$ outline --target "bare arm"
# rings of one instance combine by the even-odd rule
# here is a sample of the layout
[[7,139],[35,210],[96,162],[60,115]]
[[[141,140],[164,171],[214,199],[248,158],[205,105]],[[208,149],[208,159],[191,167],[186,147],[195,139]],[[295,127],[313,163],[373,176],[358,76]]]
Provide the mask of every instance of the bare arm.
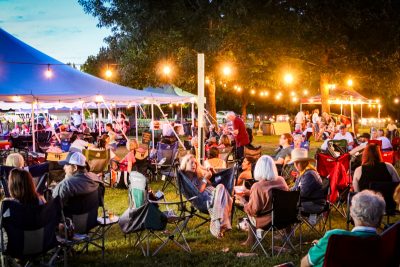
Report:
[[312,266],[309,261],[308,258],[308,254],[304,256],[301,261],[301,265],[299,266],[304,267],[310,267]]

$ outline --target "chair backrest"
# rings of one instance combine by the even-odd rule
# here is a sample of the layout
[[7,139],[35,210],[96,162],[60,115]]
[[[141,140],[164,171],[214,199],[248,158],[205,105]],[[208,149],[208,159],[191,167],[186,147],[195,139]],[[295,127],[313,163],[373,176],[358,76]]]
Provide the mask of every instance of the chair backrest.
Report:
[[217,149],[219,150],[219,158],[225,161],[226,162],[227,162],[231,153],[232,153],[233,147],[227,147],[225,148],[221,148]]
[[341,165],[342,163],[346,171],[348,171],[350,167],[350,162],[351,156],[347,153],[336,158],[324,153],[317,153],[316,156],[317,163],[316,168],[317,166],[317,172],[323,177],[328,177],[329,175],[337,165],[338,161]]
[[50,131],[38,131],[36,132],[35,133],[35,139],[38,144],[45,144],[49,142],[52,136],[52,132]]
[[383,162],[388,162],[386,163],[394,164],[395,162],[395,151],[381,151],[382,158]]
[[396,202],[394,201],[393,196],[394,192],[396,188],[400,183],[398,182],[371,182],[369,186],[369,189],[381,193],[386,203],[386,208],[385,208],[387,216],[388,215],[390,215],[394,214],[397,208]]
[[348,150],[348,144],[346,139],[343,139],[339,140],[329,140],[328,142],[328,146],[337,146],[345,152],[349,151]]
[[104,194],[105,190],[103,185],[100,183],[98,189],[92,192],[86,194],[70,197],[64,207],[64,216],[71,218],[74,224],[74,229],[76,233],[81,234],[87,234],[89,230],[93,229],[93,228],[98,225],[97,219],[99,206],[104,209]]
[[237,168],[237,164],[235,166],[231,168],[225,169],[213,175],[211,179],[212,184],[215,188],[218,184],[223,184],[227,191],[231,194],[232,196],[235,182],[235,177]]
[[379,257],[380,251],[380,236],[358,237],[346,235],[332,235],[329,239],[324,261],[324,267],[340,267],[367,266],[386,266],[381,264],[381,260],[383,260]]
[[47,173],[43,174],[39,179],[36,187],[36,192],[41,195],[43,195],[47,187],[47,183],[49,174]]
[[165,163],[162,165],[171,165],[175,162],[174,161],[176,158],[178,150],[178,144],[177,142],[173,144],[166,144],[159,142],[157,145],[157,161],[159,161],[164,158],[166,159]]
[[129,207],[137,209],[138,208],[145,204],[147,196],[147,181],[146,177],[142,174],[138,172],[131,172],[129,176],[130,183],[129,186]]
[[278,189],[272,189],[271,193],[272,195],[272,222],[273,226],[279,229],[285,228],[293,224],[298,222],[299,207],[300,195],[300,191],[286,191]]
[[[191,181],[186,175],[184,172],[178,170],[177,175],[178,188],[181,200],[182,201],[184,196],[187,200],[188,200],[194,197],[198,197],[200,195],[200,191],[198,189]],[[202,201],[197,198],[192,201],[191,202],[194,207],[198,209],[202,212],[207,213],[207,208]]]
[[10,197],[10,194],[8,188],[8,177],[11,170],[15,168],[15,167],[10,166],[6,166],[2,165],[1,167],[0,165],[0,182],[1,186],[3,189],[5,196],[6,197]]
[[4,200],[2,203],[0,228],[5,230],[8,238],[7,245],[5,252],[12,257],[21,259],[25,259],[39,255],[57,246],[56,232],[55,230],[60,222],[61,204],[59,197],[56,198],[43,205],[23,205],[16,201],[12,200]]
[[381,266],[399,266],[400,264],[400,228],[400,221],[399,221],[384,231],[381,235],[381,259],[386,261],[386,263],[381,263]]
[[28,166],[30,167],[28,169],[33,178],[34,177],[40,177],[45,174],[49,172],[49,162],[45,162],[39,164]]
[[108,170],[110,158],[110,153],[109,149],[103,150],[90,150],[84,149],[83,151],[82,149],[82,153],[86,158],[86,159],[90,168],[90,171],[94,173],[101,173]]
[[382,140],[368,140],[368,144],[375,144],[381,148],[382,148]]

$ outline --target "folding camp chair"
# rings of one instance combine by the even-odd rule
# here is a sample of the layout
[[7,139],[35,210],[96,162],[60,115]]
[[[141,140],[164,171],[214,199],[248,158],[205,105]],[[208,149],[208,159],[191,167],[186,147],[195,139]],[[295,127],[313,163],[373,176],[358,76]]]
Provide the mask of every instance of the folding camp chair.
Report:
[[247,146],[244,147],[244,157],[253,158],[255,162],[256,161],[261,157],[261,146],[255,147],[247,145]]
[[379,236],[374,236],[364,237],[344,235],[331,235],[329,238],[324,260],[324,267],[343,267],[366,266],[388,266],[386,265],[382,265],[382,259],[380,256],[380,250],[381,242]]
[[385,215],[387,219],[387,225],[389,225],[390,221],[390,217],[400,214],[400,213],[397,208],[397,205],[393,198],[393,195],[396,188],[400,183],[400,182],[373,182],[369,184],[369,189],[377,192],[381,193],[384,198],[386,204],[385,209]]
[[11,166],[6,166],[2,165],[4,166],[0,166],[0,184],[3,191],[5,197],[10,197],[10,194],[8,188],[8,177],[11,170],[15,168]]
[[380,262],[381,266],[399,266],[400,264],[399,249],[400,251],[400,221],[398,221],[398,222],[391,226],[382,233],[381,234],[381,247],[380,245],[381,256],[380,258],[387,262]]
[[[68,199],[63,209],[62,214],[63,219],[70,218],[74,225],[74,238],[71,240],[58,238],[62,243],[70,249],[77,246],[82,245],[80,252],[88,251],[88,246],[91,245],[101,249],[103,259],[104,261],[105,243],[105,234],[110,227],[118,222],[118,215],[111,218],[107,217],[104,206],[104,197],[105,189],[103,185],[100,183],[98,189],[90,193],[75,196]],[[98,216],[98,209],[101,208],[101,217]]]
[[317,165],[316,163],[317,171],[321,177],[329,179],[330,183],[330,192],[328,201],[329,201],[331,206],[336,210],[346,219],[346,214],[344,205],[347,199],[347,195],[350,190],[352,180],[350,172],[351,164],[351,157],[349,153],[346,153],[336,158],[328,154],[322,153],[317,153],[316,155]]
[[157,145],[156,162],[155,164],[157,176],[161,175],[164,180],[164,183],[161,191],[165,191],[165,190],[169,184],[173,185],[175,188],[174,180],[176,176],[175,171],[175,161],[177,157],[178,151],[178,141],[173,144],[165,144],[159,142]]
[[281,171],[281,175],[285,180],[289,187],[294,184],[299,174],[298,170],[295,167],[293,163],[291,164],[284,164]]
[[[43,205],[32,205],[26,206],[14,200],[3,200],[1,206],[0,230],[1,232],[1,254],[2,266],[9,266],[5,263],[12,258],[27,262],[26,265],[27,267],[32,260],[38,260],[41,256],[43,261],[45,256],[49,254],[50,258],[47,263],[41,262],[47,266],[53,266],[63,248],[61,247],[56,238],[56,229],[59,225],[60,219],[61,203],[58,197]],[[5,232],[7,235],[7,244],[4,243]],[[66,255],[64,252],[64,265],[66,265]],[[10,266],[16,266],[11,264]]]
[[[134,233],[137,236],[133,247],[140,247],[144,256],[156,255],[164,246],[171,242],[187,252],[191,251],[184,234],[186,228],[189,221],[193,216],[194,211],[185,211],[186,201],[167,202],[162,195],[157,201],[148,199],[146,179],[141,173],[133,173],[129,189],[129,198],[130,206],[121,217],[119,224],[122,231],[126,234]],[[153,253],[150,253],[150,237],[154,237],[162,243],[155,249]],[[169,232],[165,230],[168,224],[173,226],[173,230]],[[160,206],[165,207],[166,211],[162,213]],[[171,205],[177,207],[176,211],[171,209]]]
[[219,158],[225,161],[226,162],[226,166],[228,166],[228,162],[229,158],[230,157],[232,153],[233,147],[228,147],[224,148],[220,148],[218,149],[219,151]]
[[378,146],[379,146],[381,152],[382,158],[383,161],[391,164],[395,164],[395,151],[393,150],[387,150],[383,151],[382,148],[382,140],[368,140],[368,143],[371,144],[375,144]]
[[[300,221],[298,218],[299,211],[298,206],[300,198],[300,191],[285,191],[277,189],[271,189],[272,201],[272,208],[269,210],[261,212],[260,215],[271,214],[271,223],[262,229],[254,229],[254,226],[249,227],[249,229],[255,237],[256,241],[251,250],[252,252],[259,247],[267,257],[269,256],[262,243],[266,236],[271,232],[271,255],[274,256],[274,252],[275,232],[277,231],[282,238],[282,245],[277,255],[278,257],[287,244],[294,250],[296,250],[290,239],[292,238],[299,225]],[[291,226],[290,233],[286,233],[286,229]],[[251,223],[250,219],[247,220]]]
[[35,137],[36,147],[37,147],[39,152],[44,153],[45,153],[50,146],[50,142],[53,133],[50,131],[36,131],[35,133]]
[[341,153],[339,154],[343,154],[348,152],[348,144],[346,139],[343,139],[339,140],[329,140],[327,144],[329,148],[330,147],[333,147]]
[[[110,159],[110,151],[109,149],[103,150],[90,150],[84,149],[83,148],[82,153],[86,158],[86,160],[89,166],[89,171],[94,173],[97,174],[101,174],[104,180],[104,174],[109,171]],[[111,179],[110,182],[109,186],[111,186]]]

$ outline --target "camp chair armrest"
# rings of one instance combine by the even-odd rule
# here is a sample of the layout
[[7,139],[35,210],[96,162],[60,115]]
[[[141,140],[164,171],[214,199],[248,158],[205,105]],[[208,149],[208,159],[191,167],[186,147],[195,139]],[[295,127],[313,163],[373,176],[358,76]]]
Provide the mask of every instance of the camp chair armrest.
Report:
[[159,201],[147,200],[151,203],[156,204],[173,205],[175,204],[176,205],[183,204],[191,201],[197,198],[197,196],[195,196],[187,200],[177,201]]

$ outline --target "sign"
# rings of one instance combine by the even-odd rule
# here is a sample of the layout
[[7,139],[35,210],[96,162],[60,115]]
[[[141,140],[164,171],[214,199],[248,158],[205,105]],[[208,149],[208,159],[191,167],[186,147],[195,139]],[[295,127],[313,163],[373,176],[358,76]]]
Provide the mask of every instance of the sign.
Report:
[[152,140],[152,136],[150,132],[143,132],[142,135],[142,144],[150,144],[151,140]]
[[289,123],[287,122],[274,122],[276,123],[272,123],[273,130],[273,134],[277,135],[281,135],[285,133],[291,133],[291,128]]

